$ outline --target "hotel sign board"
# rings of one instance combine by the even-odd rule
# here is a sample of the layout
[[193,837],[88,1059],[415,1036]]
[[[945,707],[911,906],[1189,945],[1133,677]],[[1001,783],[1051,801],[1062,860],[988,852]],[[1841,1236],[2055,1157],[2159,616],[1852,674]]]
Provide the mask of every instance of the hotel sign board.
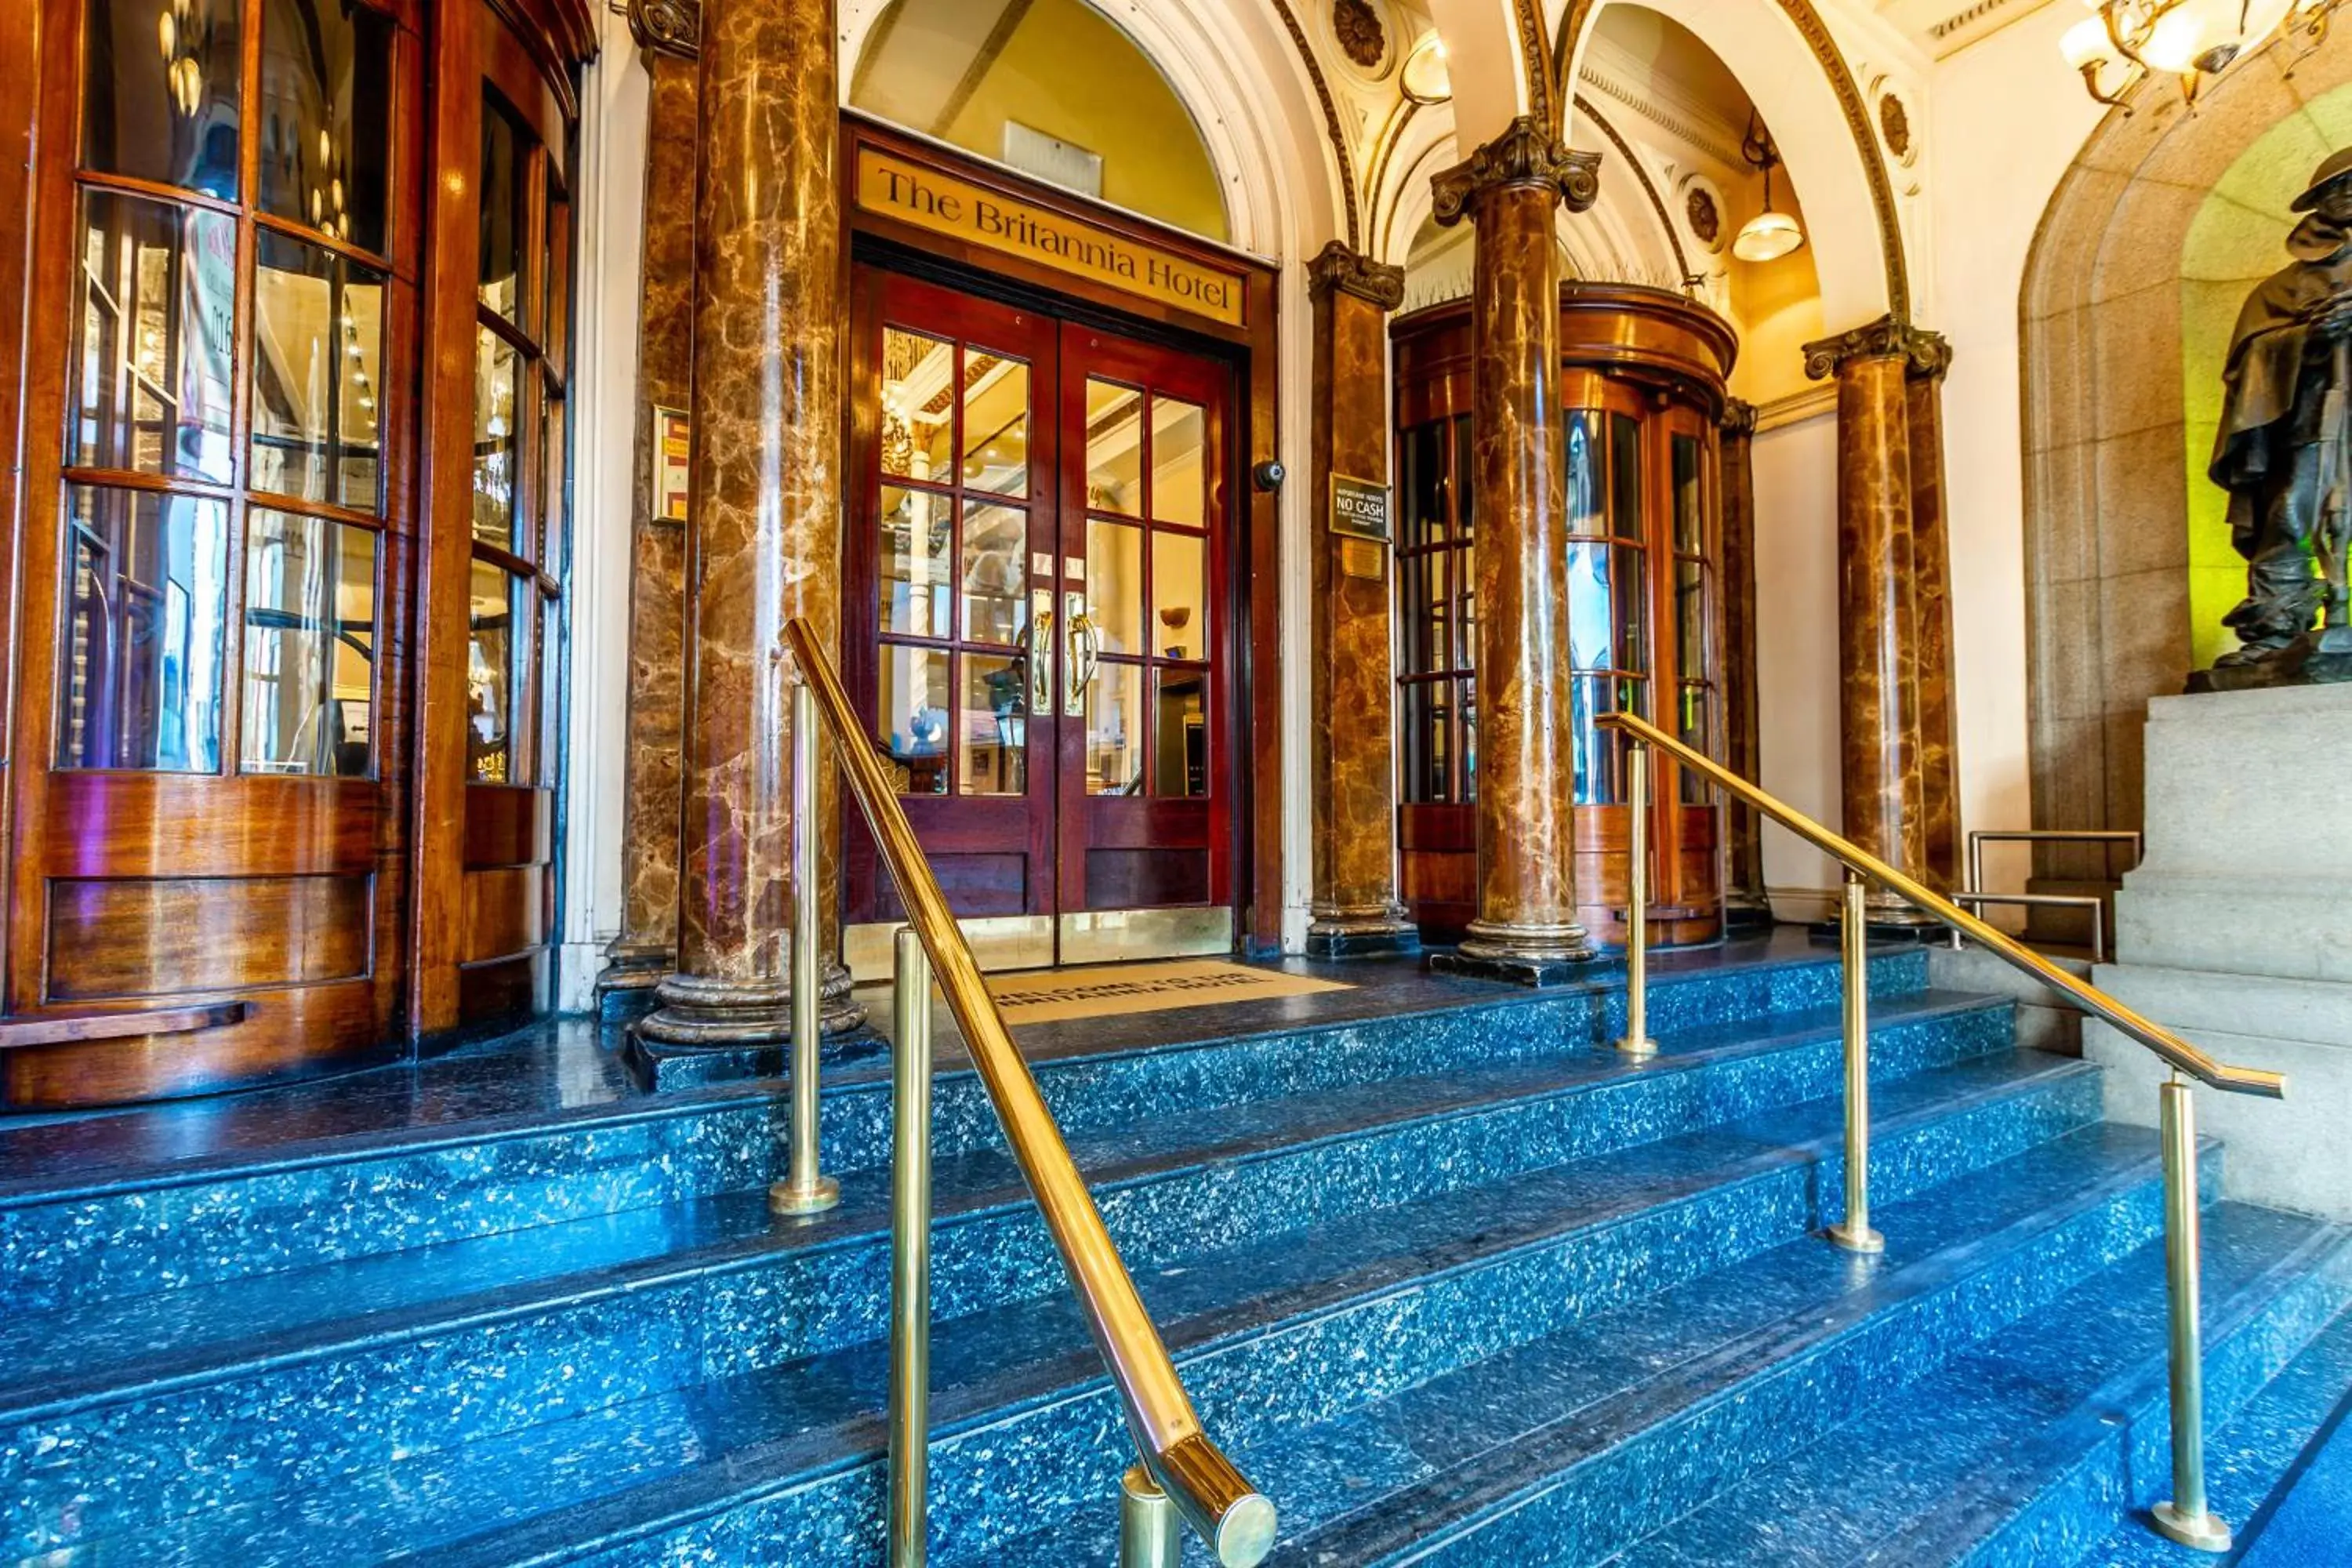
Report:
[[856,201],[860,210],[1016,258],[1234,327],[1246,326],[1243,271],[1166,248],[1073,215],[1039,205],[868,144],[856,151]]

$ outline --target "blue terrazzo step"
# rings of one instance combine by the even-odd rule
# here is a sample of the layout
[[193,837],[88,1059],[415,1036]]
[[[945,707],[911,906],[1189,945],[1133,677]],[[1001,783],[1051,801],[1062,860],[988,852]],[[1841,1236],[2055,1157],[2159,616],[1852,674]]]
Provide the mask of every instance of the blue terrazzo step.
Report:
[[[843,1521],[869,1510],[882,1373],[881,1347],[869,1342],[819,1358],[677,1387],[490,1441],[454,1447],[491,1382],[526,1376],[535,1357],[509,1340],[479,1369],[399,1365],[341,1372],[293,1391],[270,1417],[183,1418],[136,1441],[91,1419],[13,1435],[17,1454],[71,1449],[63,1479],[19,1465],[5,1495],[19,1500],[17,1551],[40,1551],[176,1516],[241,1563],[277,1561],[264,1546],[289,1518],[345,1510],[354,1559],[398,1540],[442,1541],[467,1521],[565,1509],[467,1548],[436,1547],[434,1562],[515,1562],[585,1539],[693,1539],[745,1528],[804,1545],[775,1561],[844,1562]],[[1594,1309],[1683,1279],[1820,1223],[1816,1189],[1835,1190],[1835,1103],[1823,1101],[1595,1159],[1493,1189],[1460,1191],[1316,1227],[1143,1272],[1139,1281],[1213,1425],[1315,1419]],[[940,1508],[977,1542],[1072,1507],[1118,1459],[1118,1418],[1082,1329],[1057,1280],[1029,1302],[941,1322],[935,1350],[940,1497],[986,1497],[987,1509]],[[2098,1075],[2076,1062],[2021,1057],[1968,1062],[1888,1086],[1877,1157],[1885,1192],[1919,1186],[2096,1119]],[[361,1430],[335,1405],[361,1384],[426,1394]],[[401,1511],[415,1500],[445,1497],[461,1476],[489,1477],[494,1512]],[[763,1326],[686,1314],[681,1325],[738,1358]],[[351,1507],[359,1491],[385,1493],[380,1510]]]
[[[2347,1310],[2233,1416],[2217,1426],[2208,1424],[2207,1465],[2210,1504],[2236,1531],[2237,1562],[2246,1568],[2302,1568],[2352,1560],[2352,1310]],[[2210,1568],[2215,1558],[2169,1542],[2134,1516],[2077,1561],[2084,1568]]]
[[[812,1224],[777,1228],[753,1192],[0,1321],[0,1427],[14,1435],[0,1456],[48,1444],[92,1466],[148,1474],[167,1464],[184,1434],[269,1429],[268,1450],[301,1441],[280,1415],[334,1409],[354,1436],[391,1430],[407,1448],[456,1442],[848,1345],[886,1331],[887,1173],[845,1175],[843,1207]],[[1291,1231],[1639,1142],[1835,1088],[1837,1047],[1822,1017],[1787,1039],[1724,1041],[1707,1029],[1644,1064],[1594,1051],[1539,1066],[1504,1066],[1237,1108],[1206,1122],[1164,1117],[1073,1142],[1131,1267],[1165,1267],[1255,1236]],[[1054,1250],[1006,1156],[976,1150],[939,1166],[936,1298],[944,1317],[1063,1290]],[[1873,1059],[1888,1093],[1938,1064],[1976,1064],[1976,1074],[1937,1077],[1912,1098],[2053,1083],[2045,1115],[2081,1117],[2094,1101],[2086,1068],[2053,1058],[1986,1058],[2009,1027],[2006,1008],[1929,994],[1880,1008]]]
[[[39,1158],[70,1145],[71,1124],[0,1135],[0,1300],[26,1310],[55,1309],[481,1237],[763,1185],[777,1175],[787,1120],[780,1082],[726,1084],[655,1099],[627,1099],[593,1071],[578,1104],[509,1104],[469,1057],[450,1100],[491,1108],[474,1119],[446,1121],[418,1110],[415,1076],[387,1079],[388,1107],[343,1084],[273,1091],[298,1126],[305,1091],[340,1108],[318,1116],[322,1133],[195,1160],[149,1159],[64,1183]],[[1603,976],[1584,987],[1535,996],[1497,986],[1489,1000],[1139,1048],[1092,1049],[1084,1042],[1113,1031],[1061,1031],[1033,1063],[1049,1103],[1070,1133],[1132,1126],[1181,1105],[1194,1112],[1482,1065],[1552,1059],[1603,1043],[1622,1028],[1622,990]],[[1837,963],[1810,955],[1663,972],[1653,992],[1656,1031],[1748,1028],[1835,1000]],[[828,1169],[874,1168],[887,1161],[887,1064],[871,1052],[827,1069],[824,1135]],[[993,1112],[977,1081],[950,1046],[935,1091],[935,1137],[940,1157],[1001,1146]],[[1873,996],[1912,998],[1926,989],[1925,956],[1896,952],[1872,959]]]
[[[2168,1489],[2163,1249],[2159,1237],[1892,1398],[1857,1390],[1854,1418],[1819,1442],[1765,1469],[1611,1560],[1611,1568],[1825,1568],[1832,1563],[1898,1568],[1965,1563],[1976,1568],[2042,1568],[2072,1562]],[[2223,1202],[2207,1210],[2205,1255],[2208,1423],[2222,1426],[2352,1300],[2352,1232],[2305,1217]],[[1500,1556],[1464,1561],[1541,1562],[1553,1558]]]
[[[1283,1509],[1284,1535],[1272,1562],[1291,1566],[1433,1561],[1490,1563],[1588,1561],[1633,1538],[1659,1513],[1690,1502],[1832,1425],[1862,1386],[1893,1387],[2145,1241],[2161,1222],[2160,1163],[2154,1137],[2133,1129],[2089,1128],[1877,1212],[1890,1246],[1878,1260],[1859,1260],[1811,1236],[1581,1321],[1318,1424],[1275,1429],[1236,1458]],[[1007,1561],[1074,1562],[1100,1557],[1115,1522],[1098,1509]]]

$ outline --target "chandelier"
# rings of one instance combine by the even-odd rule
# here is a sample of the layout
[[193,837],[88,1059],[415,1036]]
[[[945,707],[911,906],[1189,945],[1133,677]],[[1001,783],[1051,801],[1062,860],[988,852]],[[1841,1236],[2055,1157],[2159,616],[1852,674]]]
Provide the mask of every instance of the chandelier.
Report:
[[[2084,0],[2097,13],[2069,28],[2059,44],[2067,62],[2080,72],[2089,96],[2101,104],[2119,105],[2147,72],[2159,72],[2178,78],[2184,100],[2193,105],[2205,80],[2274,37],[2302,39],[2297,53],[2308,53],[2324,40],[2337,0]],[[2103,83],[2109,66],[2121,62],[2122,76],[2111,89]]]

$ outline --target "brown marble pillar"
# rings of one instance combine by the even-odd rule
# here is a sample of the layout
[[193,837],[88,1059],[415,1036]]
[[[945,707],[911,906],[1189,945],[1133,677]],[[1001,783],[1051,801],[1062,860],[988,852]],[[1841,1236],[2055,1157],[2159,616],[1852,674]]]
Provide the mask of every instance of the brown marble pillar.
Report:
[[1911,469],[1914,569],[1918,586],[1921,751],[1927,880],[1939,891],[1954,891],[1962,883],[1962,841],[1958,799],[1957,720],[1949,554],[1940,392],[1951,355],[1943,340],[1935,337],[1912,362],[1906,390]]
[[[1839,395],[1838,416],[1842,793],[1844,835],[1862,847],[1916,877],[1933,876],[1928,854],[1925,715],[1930,704],[1916,529],[1910,380],[1947,352],[1940,337],[1888,319],[1805,346],[1807,374],[1815,378],[1835,375]],[[1873,889],[1869,902],[1874,924],[1916,927],[1927,919],[1886,890]]]
[[1444,965],[1538,984],[1566,980],[1594,950],[1578,919],[1572,847],[1570,725],[1559,323],[1560,270],[1556,226],[1559,210],[1584,211],[1597,196],[1599,153],[1569,150],[1535,118],[1522,115],[1500,136],[1433,180],[1434,216],[1445,226],[1468,216],[1475,225],[1472,310],[1475,445],[1471,482],[1478,527],[1472,552],[1478,616],[1476,656],[1478,912],[1455,955],[1439,955]]
[[677,925],[681,693],[683,676],[685,519],[660,514],[656,490],[662,460],[656,408],[688,410],[692,381],[695,206],[677,194],[694,190],[698,168],[698,7],[690,0],[632,0],[628,16],[650,79],[641,274],[634,484],[623,843],[623,918],[597,988],[606,999],[651,990],[675,965]]
[[[1760,767],[1756,615],[1756,550],[1752,451],[1758,413],[1751,404],[1730,398],[1719,424],[1726,717],[1726,765],[1746,780],[1759,781]],[[1752,806],[1732,800],[1726,806],[1726,920],[1733,931],[1770,925],[1772,918],[1763,874],[1760,817]]]
[[[763,1045],[788,1036],[791,874],[790,685],[782,628],[793,616],[810,618],[828,647],[838,640],[838,540],[844,405],[840,358],[845,297],[838,174],[837,42],[835,0],[704,0],[700,52],[700,160],[693,328],[692,443],[677,968],[658,988],[659,1009],[637,1026],[641,1037],[668,1047]],[[846,972],[828,960],[825,1014],[829,1027],[855,1025]],[[837,834],[819,828],[830,860]]]
[[1397,896],[1389,544],[1343,533],[1332,526],[1334,479],[1342,475],[1386,489],[1390,478],[1386,318],[1403,300],[1403,269],[1372,261],[1333,240],[1308,266],[1313,335],[1310,452],[1313,478],[1311,566],[1313,615],[1311,789],[1314,805],[1312,922],[1307,940],[1310,955],[1335,957],[1418,951],[1419,933]]

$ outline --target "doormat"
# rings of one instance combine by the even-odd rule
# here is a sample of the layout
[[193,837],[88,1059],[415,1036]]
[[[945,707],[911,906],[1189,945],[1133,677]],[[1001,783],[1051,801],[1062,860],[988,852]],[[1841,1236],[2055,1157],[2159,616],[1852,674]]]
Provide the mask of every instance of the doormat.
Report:
[[1093,966],[989,977],[987,984],[1008,1025],[1018,1025],[1263,1000],[1354,988],[1346,984],[1214,960]]

